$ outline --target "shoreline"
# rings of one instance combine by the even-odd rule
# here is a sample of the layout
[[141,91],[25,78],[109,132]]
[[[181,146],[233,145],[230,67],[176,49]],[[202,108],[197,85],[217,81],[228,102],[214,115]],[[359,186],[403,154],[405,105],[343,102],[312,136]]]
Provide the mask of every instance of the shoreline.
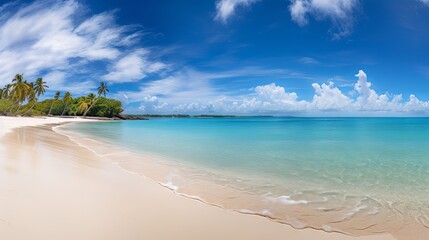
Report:
[[[295,239],[375,239],[395,239],[389,235],[374,235],[362,237],[352,237],[336,233],[328,233],[318,230],[309,229],[297,230],[285,224],[280,224],[258,216],[227,210],[180,196],[150,177],[128,173],[115,164],[108,161],[71,141],[44,124],[65,124],[65,122],[39,121],[35,124],[19,124],[15,122],[16,127],[0,138],[2,145],[1,152],[6,158],[1,161],[2,178],[11,181],[1,181],[0,192],[5,189],[13,189],[17,194],[28,195],[27,188],[22,188],[15,186],[16,181],[30,188],[48,187],[37,184],[39,180],[47,184],[53,196],[47,203],[21,199],[24,205],[29,205],[30,211],[24,211],[22,216],[13,217],[2,214],[9,209],[22,209],[12,206],[0,206],[0,223],[4,221],[12,223],[11,226],[20,225],[20,221],[28,221],[33,224],[36,218],[25,219],[36,208],[46,209],[51,205],[67,206],[73,203],[68,199],[59,198],[63,201],[55,201],[65,190],[61,181],[57,184],[50,185],[57,177],[61,180],[63,174],[68,175],[66,183],[75,182],[82,183],[79,187],[93,184],[100,187],[106,191],[95,188],[85,194],[102,202],[82,201],[82,206],[76,208],[76,213],[63,209],[65,215],[76,215],[76,219],[70,219],[69,225],[45,220],[52,223],[51,231],[55,226],[62,231],[57,236],[66,235],[72,228],[89,222],[85,217],[99,220],[100,213],[94,212],[93,208],[97,208],[97,203],[103,206],[108,205],[106,216],[110,218],[104,220],[107,228],[102,231],[111,231],[111,235],[107,238],[99,230],[88,228],[86,234],[73,233],[80,239],[142,239],[143,237],[151,239],[164,239],[168,238],[183,239],[238,239],[242,238],[253,239],[281,239],[287,237]],[[27,182],[25,176],[15,175],[13,171],[9,171],[4,169],[28,170],[37,181]],[[14,158],[27,162],[39,163],[40,169],[28,169],[28,165],[11,162]],[[30,228],[29,234],[33,233],[46,239],[54,239],[45,236],[49,233]],[[77,187],[65,195],[72,195],[74,200],[83,193]],[[128,217],[121,217],[116,212],[111,210],[113,206]],[[14,205],[14,196],[6,196],[7,202]],[[120,217],[126,224],[120,224],[111,217]],[[34,195],[32,200],[45,197],[31,191]],[[11,154],[9,148],[17,148],[17,153]],[[55,213],[47,211],[48,216],[54,217]],[[70,169],[82,169],[71,174]],[[106,189],[105,182],[113,183]],[[3,236],[3,227],[0,227],[0,236]],[[109,197],[119,200],[113,203]],[[55,169],[55,174],[50,173],[51,168]],[[163,231],[167,226],[171,231]],[[131,202],[130,206],[122,206]],[[26,239],[24,238],[7,238],[11,239]],[[23,150],[29,150],[24,155]],[[94,221],[91,226],[95,228]],[[128,234],[129,238],[123,237]],[[0,200],[4,197],[2,193]],[[101,199],[98,195],[105,197]]]
[[[267,183],[266,179],[235,172],[227,172],[188,162],[178,161],[177,159],[143,151],[137,151],[105,140],[101,138],[93,137],[89,134],[74,131],[64,125],[53,128],[58,132],[69,137],[74,142],[99,155],[103,153],[107,158],[129,173],[141,175],[155,181],[162,186],[181,196],[202,202],[206,204],[242,214],[258,216],[269,220],[277,224],[284,224],[296,229],[312,229],[328,233],[338,233],[357,237],[375,235],[382,233],[390,234],[389,229],[378,228],[374,230],[361,230],[368,226],[374,225],[383,220],[364,217],[358,217],[352,221],[345,219],[341,221],[335,220],[342,224],[341,228],[331,225],[333,215],[324,215],[319,211],[314,211],[314,204],[310,209],[309,204],[318,203],[321,200],[307,200],[295,199],[291,196],[286,196],[284,192],[254,192],[255,181],[262,186],[275,185],[270,179]],[[343,214],[354,214],[361,210],[355,206],[353,208],[343,210]],[[282,182],[275,182],[280,185],[289,184],[291,188],[294,184]],[[308,223],[306,218],[300,216],[313,216]],[[339,212],[336,218],[341,220],[342,216]]]

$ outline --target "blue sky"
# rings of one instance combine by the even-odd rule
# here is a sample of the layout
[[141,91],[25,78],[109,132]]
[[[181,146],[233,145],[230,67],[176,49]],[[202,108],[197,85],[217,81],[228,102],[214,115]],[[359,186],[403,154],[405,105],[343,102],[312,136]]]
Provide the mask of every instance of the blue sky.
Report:
[[36,1],[2,2],[0,24],[0,85],[7,84],[16,73],[23,73],[27,81],[42,76],[50,86],[50,95],[55,91],[70,91],[75,97],[95,90],[100,81],[106,81],[110,88],[110,96],[120,99],[128,113],[253,114],[293,115],[302,116],[429,116],[429,110],[429,20],[429,0],[290,0],[162,0],[128,1],[98,0],[81,1]]

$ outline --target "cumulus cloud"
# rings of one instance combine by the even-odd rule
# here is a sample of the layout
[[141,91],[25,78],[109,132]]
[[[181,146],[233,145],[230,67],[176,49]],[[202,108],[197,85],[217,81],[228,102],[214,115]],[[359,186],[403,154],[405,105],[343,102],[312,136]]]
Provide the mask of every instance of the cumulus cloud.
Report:
[[298,25],[303,26],[309,24],[309,18],[312,17],[317,20],[327,20],[331,21],[332,25],[332,29],[331,30],[334,38],[338,39],[348,35],[350,31],[353,26],[353,13],[356,8],[358,4],[358,0],[292,0],[289,8],[293,22],[294,20]]
[[367,76],[364,71],[360,70],[356,77],[358,77],[358,80],[354,87],[354,88],[359,94],[358,99],[357,97],[356,103],[357,107],[362,110],[375,110],[382,111],[393,110],[400,107],[402,99],[402,95],[394,95],[391,100],[387,93],[379,95],[371,87],[372,83],[367,81]]
[[230,17],[232,17],[238,7],[243,6],[248,6],[257,1],[258,0],[218,0],[216,4],[216,13],[215,20],[220,21],[224,23],[226,23]]
[[166,109],[167,109],[168,105],[166,102],[160,103],[157,97],[155,96],[149,96],[151,95],[144,97],[140,104],[139,109],[144,112],[161,112]]
[[277,85],[273,83],[271,84],[260,86],[255,87],[255,91],[260,98],[263,99],[279,102],[287,104],[288,103],[292,103],[296,101],[297,99],[297,94],[294,92],[290,93],[286,92],[284,88]]
[[343,94],[340,89],[334,86],[334,82],[330,82],[327,84],[323,83],[322,85],[315,83],[312,84],[313,88],[315,91],[311,105],[313,109],[318,110],[347,110],[351,103],[351,99]]
[[353,97],[347,95],[331,81],[327,83],[312,83],[314,94],[311,100],[301,100],[297,93],[289,91],[284,87],[274,83],[257,86],[246,93],[229,95],[223,94],[210,84],[213,79],[221,78],[225,75],[216,75],[204,74],[194,71],[188,71],[176,76],[159,80],[157,84],[151,85],[146,84],[140,92],[128,93],[135,102],[140,102],[140,110],[152,113],[195,113],[256,114],[301,115],[322,115],[332,113],[336,115],[358,116],[363,115],[424,115],[429,113],[429,101],[423,101],[411,94],[408,100],[403,101],[402,95],[392,95],[388,93],[378,94],[372,87],[372,83],[368,81],[367,75],[362,70],[356,75],[357,79],[353,89],[355,93]]
[[405,103],[405,105],[404,110],[408,112],[420,112],[427,113],[428,110],[429,112],[429,101],[425,102],[418,99],[415,95],[411,94],[409,98],[409,101]]
[[[192,91],[187,91],[188,101],[178,101],[176,96],[173,102],[171,98],[160,98],[148,95],[140,103],[140,110],[146,109],[145,112],[154,113],[224,113],[233,113],[237,114],[254,113],[281,112],[292,112],[299,111],[306,107],[306,101],[298,101],[296,93],[292,93],[286,92],[284,88],[272,83],[272,84],[257,86],[250,95],[236,97],[215,95],[215,91],[209,101],[208,99],[189,98]],[[202,91],[207,92],[207,89]]]
[[[152,62],[146,57],[150,54],[146,50],[145,54],[140,53],[142,48],[138,44],[141,34],[135,26],[122,26],[115,23],[115,17],[113,12],[104,12],[89,16],[82,13],[88,12],[85,6],[74,0],[41,0],[28,4],[7,4],[0,7],[1,16],[0,21],[0,50],[0,85],[5,84],[11,80],[16,73],[24,73],[27,80],[33,80],[40,76],[49,78],[50,90],[70,90],[79,93],[83,86],[88,87],[96,86],[101,79],[96,76],[105,74],[106,78],[114,82],[121,78],[133,81],[159,69],[165,65],[156,61]],[[131,67],[129,72],[125,73],[126,63],[130,63]],[[93,68],[93,64],[97,64],[97,68]],[[112,72],[106,73],[107,68]]]

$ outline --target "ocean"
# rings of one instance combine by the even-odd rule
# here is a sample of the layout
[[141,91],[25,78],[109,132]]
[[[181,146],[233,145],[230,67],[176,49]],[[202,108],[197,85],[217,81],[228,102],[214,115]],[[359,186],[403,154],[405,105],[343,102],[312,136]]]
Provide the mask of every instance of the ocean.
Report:
[[181,194],[199,199],[211,204],[248,214],[257,214],[297,228],[310,227],[330,232],[335,231],[355,235],[364,235],[383,232],[388,232],[399,238],[412,231],[421,236],[429,236],[429,118],[306,118],[284,117],[242,117],[238,118],[162,118],[145,121],[119,121],[73,124],[62,127],[67,131],[71,131],[133,153],[134,161],[146,161],[144,155],[158,156],[174,166],[159,180],[163,185]]

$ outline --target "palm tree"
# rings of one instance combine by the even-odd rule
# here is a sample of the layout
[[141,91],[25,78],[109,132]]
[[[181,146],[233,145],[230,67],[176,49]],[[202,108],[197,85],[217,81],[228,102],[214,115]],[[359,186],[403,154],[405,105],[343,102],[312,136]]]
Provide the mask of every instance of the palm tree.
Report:
[[12,86],[11,84],[7,84],[3,89],[3,99],[8,99],[9,97]]
[[46,81],[45,83],[42,78],[38,78],[35,83],[35,87],[34,89],[38,98],[40,95],[44,95],[45,91],[46,93],[46,88],[50,88],[46,85]]
[[35,105],[37,101],[36,93],[35,93],[33,85],[35,84],[31,83],[33,82],[29,83],[30,89],[27,97],[28,101],[28,103],[32,103],[32,106],[23,114],[24,116],[29,112],[30,112]]
[[99,98],[102,94],[105,98],[108,91],[109,93],[109,90],[106,83],[105,82],[101,82],[100,86],[98,88],[98,96]]
[[61,94],[59,91],[57,92],[56,93],[53,100],[49,111],[48,116],[51,116],[51,112],[54,104],[59,98]]
[[85,117],[85,115],[89,110],[90,106],[91,106],[95,103],[96,99],[96,98],[95,94],[91,93],[86,97],[84,97],[79,100],[78,106],[78,110],[81,114],[82,112],[84,117]]
[[71,92],[66,92],[63,98],[63,102],[65,105],[65,106],[61,115],[62,116],[63,116],[67,108],[68,104],[72,101],[72,97],[70,93]]
[[88,103],[86,99],[87,98],[81,98],[78,103],[78,112],[82,113],[86,112],[86,111],[88,108]]
[[[46,88],[49,88],[43,80],[42,78],[38,78],[35,82],[35,83],[34,87],[32,87],[32,93],[34,93],[33,99],[32,99],[33,104],[32,105],[24,114],[25,115],[32,110],[38,101],[40,95],[44,95],[45,91],[46,93]],[[29,100],[30,102],[30,99]]]
[[13,84],[12,86],[13,88],[11,92],[12,97],[11,95],[13,101],[17,104],[18,104],[18,109],[17,107],[16,113],[19,111],[25,99],[27,98],[30,87],[27,82],[23,79],[23,75],[21,74],[16,74],[15,78],[12,80]]
[[[5,99],[10,100],[10,94],[12,87],[12,85],[11,84],[7,84],[2,90],[2,98]],[[12,104],[2,112],[2,115],[6,115],[7,112],[12,109],[14,105]]]
[[83,117],[86,117],[87,114],[90,110],[93,107],[100,97],[102,94],[105,97],[107,93],[109,90],[106,83],[105,82],[101,82],[100,86],[98,88],[98,95],[94,100],[89,106],[86,110],[83,115]]

